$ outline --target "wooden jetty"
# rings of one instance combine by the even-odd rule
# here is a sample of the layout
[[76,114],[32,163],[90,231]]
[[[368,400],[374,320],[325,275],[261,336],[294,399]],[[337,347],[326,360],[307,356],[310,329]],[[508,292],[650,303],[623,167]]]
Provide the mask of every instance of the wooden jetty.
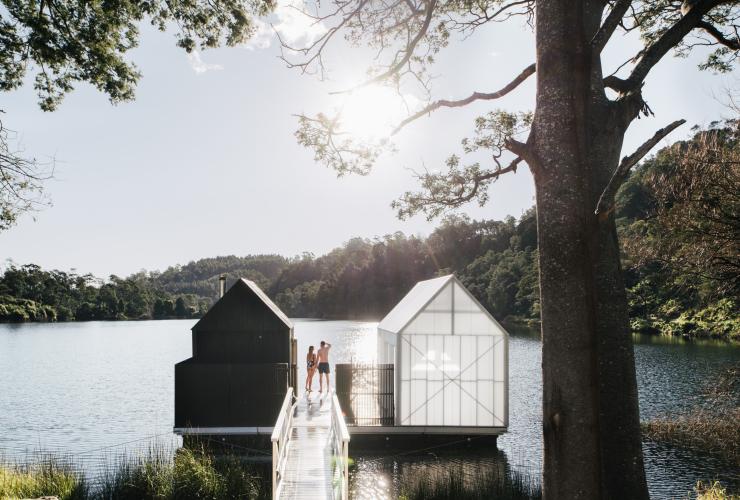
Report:
[[294,400],[292,387],[287,392],[272,435],[273,459],[273,499],[339,499],[346,500],[348,496],[348,449],[350,437],[336,395],[312,393]]

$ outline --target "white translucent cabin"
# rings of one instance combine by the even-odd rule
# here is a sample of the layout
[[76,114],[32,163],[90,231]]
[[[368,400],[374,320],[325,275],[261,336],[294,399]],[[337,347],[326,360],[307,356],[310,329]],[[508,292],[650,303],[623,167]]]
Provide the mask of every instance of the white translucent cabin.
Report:
[[378,325],[378,363],[394,363],[395,381],[395,426],[450,427],[445,432],[463,432],[500,433],[508,427],[508,333],[472,295],[453,274],[417,283],[413,288]]

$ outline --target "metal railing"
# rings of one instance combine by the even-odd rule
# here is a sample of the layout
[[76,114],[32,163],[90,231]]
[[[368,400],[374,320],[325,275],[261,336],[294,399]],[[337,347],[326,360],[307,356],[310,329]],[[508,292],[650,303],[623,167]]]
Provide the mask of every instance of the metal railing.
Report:
[[272,446],[272,498],[275,499],[279,498],[287,454],[288,445],[292,432],[295,408],[293,388],[289,387],[287,391],[271,436]]
[[350,426],[394,426],[395,413],[394,406],[394,364],[363,364],[353,363],[351,364],[337,364],[335,378],[336,392],[340,403],[345,413],[345,421]]
[[332,394],[331,411],[331,435],[332,457],[332,474],[334,497],[339,500],[348,500],[349,478],[348,473],[349,461],[348,452],[350,437],[336,393]]

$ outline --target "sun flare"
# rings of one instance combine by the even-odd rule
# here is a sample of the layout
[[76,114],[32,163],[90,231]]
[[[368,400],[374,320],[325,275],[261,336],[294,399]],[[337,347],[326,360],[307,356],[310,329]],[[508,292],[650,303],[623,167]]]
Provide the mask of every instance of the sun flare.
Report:
[[410,96],[402,96],[392,89],[375,85],[371,85],[356,90],[347,95],[340,108],[340,117],[341,129],[355,138],[363,140],[378,140],[389,136],[395,127],[407,114],[406,105],[411,106]]

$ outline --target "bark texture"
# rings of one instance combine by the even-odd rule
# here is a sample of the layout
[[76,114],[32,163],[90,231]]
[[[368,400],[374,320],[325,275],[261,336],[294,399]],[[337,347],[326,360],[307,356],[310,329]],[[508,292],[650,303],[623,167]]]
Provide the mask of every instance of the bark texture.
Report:
[[538,1],[536,22],[537,68],[537,104],[530,144],[536,157],[534,170],[537,202],[542,324],[543,426],[544,447],[543,492],[547,499],[592,499],[600,497],[601,483],[598,396],[598,363],[594,333],[595,315],[592,272],[593,257],[589,235],[593,229],[589,206],[590,178],[587,169],[588,90],[590,86],[590,65],[583,29],[584,3],[564,0]]
[[537,196],[543,351],[543,427],[545,444],[543,478],[543,493],[547,499],[648,499],[642,456],[633,348],[629,328],[626,299],[619,260],[619,248],[613,214],[594,214],[601,194],[618,164],[624,133],[630,120],[618,103],[609,101],[604,92],[599,54],[590,43],[600,26],[604,4],[598,1],[541,0],[537,5],[537,103],[528,161],[533,168]]

